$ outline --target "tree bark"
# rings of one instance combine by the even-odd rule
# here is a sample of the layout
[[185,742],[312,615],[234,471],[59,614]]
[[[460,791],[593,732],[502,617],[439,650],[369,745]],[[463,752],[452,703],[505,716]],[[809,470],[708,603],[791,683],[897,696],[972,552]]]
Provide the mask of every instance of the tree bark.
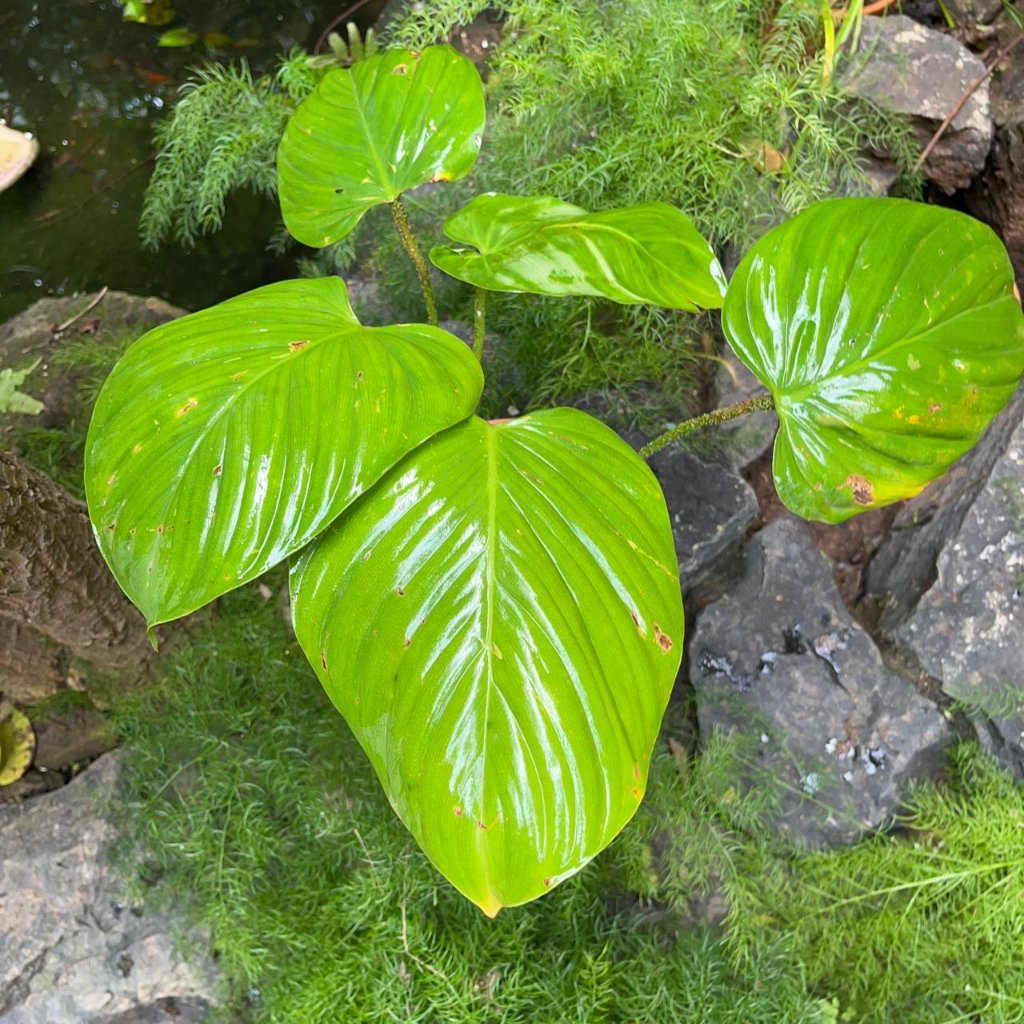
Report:
[[143,662],[149,653],[144,620],[122,593],[97,549],[85,506],[43,474],[6,452],[0,452],[0,614],[38,631],[102,669],[121,669]]

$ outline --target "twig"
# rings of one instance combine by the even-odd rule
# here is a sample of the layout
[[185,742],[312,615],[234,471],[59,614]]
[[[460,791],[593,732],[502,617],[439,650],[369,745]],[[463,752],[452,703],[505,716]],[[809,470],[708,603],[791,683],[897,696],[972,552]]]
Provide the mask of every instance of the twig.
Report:
[[97,306],[107,293],[109,289],[105,284],[92,300],[91,300],[87,306],[70,318],[52,330],[53,334],[60,334]]
[[[896,0],[875,0],[875,2],[865,5],[861,13],[865,16],[877,14],[882,12],[896,2]],[[849,11],[849,6],[832,11],[833,20],[840,21],[845,17]]]
[[995,56],[982,74],[972,81],[929,141],[912,168],[913,172],[919,171],[928,157],[972,95],[996,69],[1001,62],[1024,40],[1024,31],[1016,38],[996,52]]
[[403,899],[401,903],[401,914],[402,942],[405,953],[416,965],[432,973],[447,982],[451,981],[443,972],[412,953],[408,943],[407,932],[407,917],[405,900]]

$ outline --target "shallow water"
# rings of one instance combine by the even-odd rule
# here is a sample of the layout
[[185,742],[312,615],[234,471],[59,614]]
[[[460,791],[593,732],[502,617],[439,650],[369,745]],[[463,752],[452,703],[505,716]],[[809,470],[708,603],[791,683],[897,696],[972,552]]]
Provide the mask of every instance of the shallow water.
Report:
[[[197,308],[294,272],[292,260],[273,257],[264,248],[277,220],[271,201],[243,195],[229,207],[224,230],[204,240],[190,254],[172,242],[156,253],[142,251],[137,228],[143,191],[152,167],[154,125],[170,107],[188,68],[205,60],[244,57],[258,70],[270,67],[274,56],[299,43],[311,48],[326,25],[345,8],[337,3],[293,0],[172,0],[178,17],[167,26],[156,27],[123,22],[121,8],[111,0],[5,0],[0,6],[0,116],[13,128],[34,132],[42,149],[33,170],[0,196],[0,322],[41,297],[108,287],[162,297],[188,308]],[[220,32],[246,45],[217,53],[204,48],[201,42],[187,49],[160,48],[156,41],[166,29],[185,25],[200,35]]]

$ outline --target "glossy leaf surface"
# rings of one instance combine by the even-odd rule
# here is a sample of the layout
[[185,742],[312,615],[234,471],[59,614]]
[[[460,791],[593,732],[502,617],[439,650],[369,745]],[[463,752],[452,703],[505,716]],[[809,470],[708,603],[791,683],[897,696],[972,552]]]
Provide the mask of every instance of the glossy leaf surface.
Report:
[[302,555],[292,572],[293,613],[298,637],[326,690],[362,743],[398,813],[437,868],[488,914],[535,898],[584,865],[609,842],[635,812],[645,788],[650,755],[682,654],[683,616],[672,532],[660,487],[645,463],[605,425],[576,410],[553,410],[494,425],[475,418],[444,432],[410,455]]
[[550,197],[519,197],[491,193],[478,196],[445,223],[445,233],[454,241],[473,246],[474,250],[434,247],[431,262],[451,276],[486,289],[560,296],[579,295],[601,296],[623,304],[645,303],[685,310],[721,307],[725,289],[725,278],[711,248],[685,215],[668,204],[656,202],[634,207],[594,213]]
[[1013,271],[1004,248],[991,229],[960,213],[901,200],[847,199],[820,203],[766,235],[751,249],[731,281],[723,313],[723,327],[736,352],[772,393],[781,423],[774,450],[774,481],[783,504],[805,518],[831,522],[914,495],[970,448],[1011,395],[1024,369],[1024,318],[1013,294]]
[[350,69],[332,69],[290,118],[278,151],[278,185],[283,216],[289,232],[304,244],[320,248],[346,237],[369,207],[392,201],[403,192],[431,181],[452,181],[467,175],[477,161],[485,119],[483,88],[474,64],[448,46],[431,46],[418,54],[411,51],[391,51],[356,62]]
[[482,389],[481,370],[464,344],[442,330],[418,325],[368,329],[358,323],[339,278],[276,283],[157,328],[131,347],[105,383],[96,405],[87,442],[86,483],[90,512],[101,549],[123,589],[152,624],[180,617],[252,578],[304,545],[398,460],[431,435],[472,413]]

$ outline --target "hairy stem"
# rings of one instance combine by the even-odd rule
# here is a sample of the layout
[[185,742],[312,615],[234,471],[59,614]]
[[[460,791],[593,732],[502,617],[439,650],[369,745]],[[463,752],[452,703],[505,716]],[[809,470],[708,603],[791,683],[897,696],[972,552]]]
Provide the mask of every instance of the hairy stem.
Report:
[[485,332],[486,295],[484,288],[476,287],[474,298],[474,340],[473,351],[477,358],[482,361],[484,348]]
[[774,401],[771,394],[766,393],[747,400],[684,421],[673,428],[657,437],[640,449],[639,454],[644,458],[648,458],[672,442],[697,431],[758,411],[765,411],[774,408]]
[[411,228],[406,211],[400,197],[396,197],[389,205],[404,247],[415,267],[423,292],[429,323],[433,326],[438,326],[438,317],[432,287],[430,282],[428,265],[419,247]]

